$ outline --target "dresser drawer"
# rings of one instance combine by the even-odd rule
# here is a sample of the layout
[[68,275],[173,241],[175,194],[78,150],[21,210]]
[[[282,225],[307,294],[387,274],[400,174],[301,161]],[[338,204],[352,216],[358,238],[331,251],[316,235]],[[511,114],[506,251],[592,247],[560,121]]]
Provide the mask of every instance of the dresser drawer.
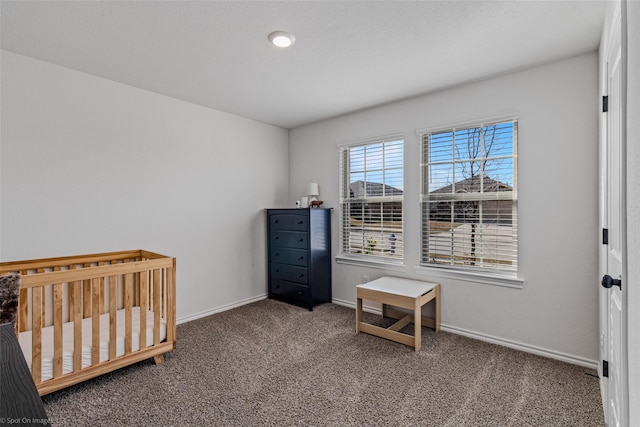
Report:
[[298,284],[285,281],[286,280],[273,280],[271,286],[270,292],[273,294],[284,297],[300,301],[301,302],[307,302],[309,298],[309,290],[308,286]]
[[308,249],[308,234],[305,232],[281,231],[272,231],[270,238],[270,243],[272,246],[293,248],[304,249]]
[[307,268],[284,264],[274,263],[270,263],[270,275],[272,279],[279,279],[294,282],[301,284],[308,284],[308,270]]
[[308,266],[308,250],[286,248],[284,247],[274,247],[271,251],[271,256],[270,261],[277,263],[288,264],[306,267]]
[[276,230],[281,229],[285,230],[298,231],[308,231],[308,218],[306,215],[292,214],[275,214],[270,216],[270,225],[271,229]]

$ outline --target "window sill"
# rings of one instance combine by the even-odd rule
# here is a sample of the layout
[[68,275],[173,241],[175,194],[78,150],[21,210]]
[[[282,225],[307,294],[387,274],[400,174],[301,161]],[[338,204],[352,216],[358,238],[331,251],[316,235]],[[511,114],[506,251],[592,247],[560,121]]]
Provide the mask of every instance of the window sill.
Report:
[[514,277],[495,275],[483,273],[463,271],[456,271],[443,268],[419,266],[414,268],[415,273],[420,275],[465,281],[489,285],[507,287],[518,289],[522,289],[524,286],[524,279]]
[[335,259],[338,264],[343,264],[374,268],[402,272],[406,272],[407,268],[401,260],[396,261],[385,259],[371,259],[363,257],[351,256],[342,254],[335,256]]
[[[441,278],[472,282],[477,284],[507,287],[521,290],[524,286],[524,279],[483,273],[463,271],[456,271],[443,268],[418,266],[413,268],[415,273],[422,276],[427,276],[435,278]],[[370,259],[362,257],[341,254],[335,256],[335,260],[339,264],[351,265],[370,268],[374,268],[397,272],[406,273],[410,267],[405,265],[403,261],[396,261],[384,259]]]

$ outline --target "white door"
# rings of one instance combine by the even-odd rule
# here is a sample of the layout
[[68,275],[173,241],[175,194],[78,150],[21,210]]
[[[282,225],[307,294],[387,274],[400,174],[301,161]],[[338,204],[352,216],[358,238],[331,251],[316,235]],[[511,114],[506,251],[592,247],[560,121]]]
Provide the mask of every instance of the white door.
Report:
[[624,144],[622,138],[622,97],[620,27],[618,23],[607,57],[607,72],[608,100],[606,149],[607,157],[605,179],[606,226],[608,230],[608,242],[606,248],[606,273],[602,279],[602,284],[606,289],[604,295],[607,314],[605,337],[606,342],[605,351],[608,363],[608,377],[604,384],[606,388],[605,399],[607,423],[610,427],[618,427],[625,426],[625,395],[623,391],[626,387],[625,332],[625,307],[624,303],[625,281],[623,275],[623,265],[626,247],[624,213]]

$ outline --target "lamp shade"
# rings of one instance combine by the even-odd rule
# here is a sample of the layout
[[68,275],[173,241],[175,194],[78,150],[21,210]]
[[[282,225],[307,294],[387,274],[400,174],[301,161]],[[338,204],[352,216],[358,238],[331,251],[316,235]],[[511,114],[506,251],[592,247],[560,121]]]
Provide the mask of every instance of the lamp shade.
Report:
[[309,183],[308,186],[307,191],[307,195],[312,196],[317,196],[319,195],[319,191],[318,184],[316,183]]

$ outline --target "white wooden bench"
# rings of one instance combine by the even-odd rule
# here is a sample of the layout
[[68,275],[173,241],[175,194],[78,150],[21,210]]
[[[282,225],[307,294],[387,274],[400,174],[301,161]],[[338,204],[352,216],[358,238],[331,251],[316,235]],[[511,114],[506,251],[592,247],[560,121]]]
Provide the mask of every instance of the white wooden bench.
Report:
[[[417,353],[421,348],[421,325],[435,329],[437,333],[440,329],[440,284],[430,283],[415,280],[393,277],[383,277],[357,286],[356,333],[363,332],[414,347]],[[368,300],[382,303],[382,316],[397,319],[395,323],[387,328],[376,326],[362,321],[362,314],[363,300]],[[421,310],[424,305],[434,299],[435,309],[435,314],[434,318],[422,316]],[[398,331],[413,322],[415,334],[412,336]],[[412,310],[410,313],[390,308],[388,306]]]

